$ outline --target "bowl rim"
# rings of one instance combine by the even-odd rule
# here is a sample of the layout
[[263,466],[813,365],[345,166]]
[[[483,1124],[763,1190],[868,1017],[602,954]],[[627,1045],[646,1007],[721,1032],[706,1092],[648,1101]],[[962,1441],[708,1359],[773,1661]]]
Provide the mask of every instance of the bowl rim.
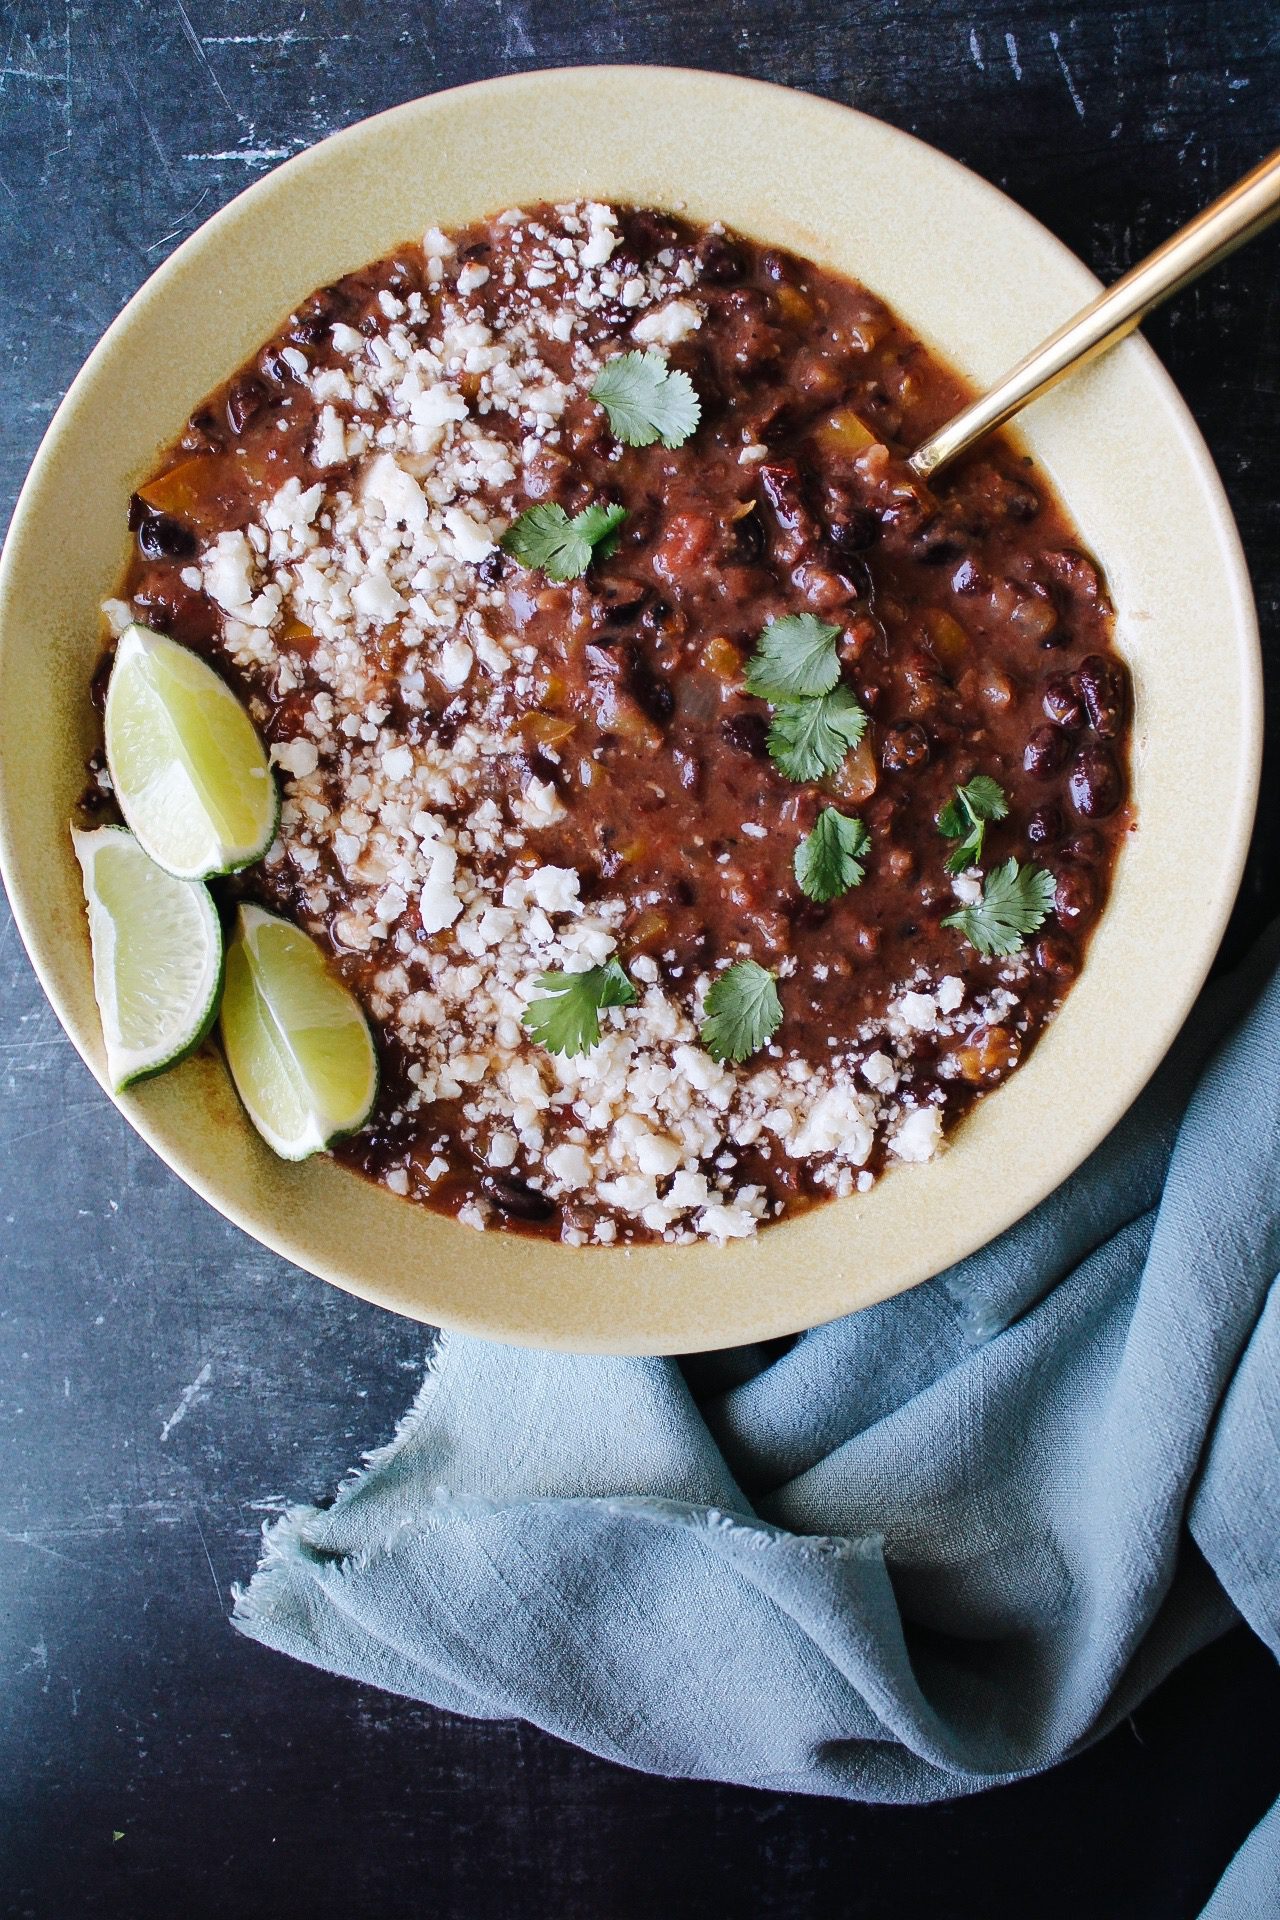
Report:
[[[683,67],[600,63],[495,76],[410,100],[350,124],[300,151],[235,195],[188,236],[136,290],[91,350],[48,424],[18,495],[0,561],[0,665],[6,650],[6,611],[20,551],[30,534],[43,476],[100,369],[141,316],[165,299],[171,284],[247,206],[290,192],[323,157],[366,141],[372,129],[446,109],[468,95],[499,103],[503,97],[612,77],[771,97],[843,125],[851,115],[938,168],[963,175],[968,189],[1014,220],[1041,251],[1052,250],[1080,283],[1083,296],[1101,284],[1068,247],[1008,195],[969,167],[915,135],[845,104],[757,78]],[[71,1042],[132,1127],[187,1184],[253,1238],[318,1277],[392,1310],[516,1344],[586,1351],[646,1353],[701,1350],[795,1331],[917,1285],[941,1268],[907,1264],[906,1275],[870,1294],[806,1316],[783,1286],[774,1301],[740,1312],[720,1331],[671,1343],[658,1326],[633,1321],[623,1329],[543,1327],[528,1319],[501,1323],[486,1311],[440,1310],[429,1301],[406,1300],[403,1288],[318,1257],[285,1224],[255,1208],[252,1195],[229,1194],[216,1173],[191,1163],[132,1096],[113,1094],[94,1055],[95,1035],[87,1031],[58,984],[36,904],[14,880],[16,842],[0,764],[0,865],[13,917],[41,985]],[[1209,522],[1232,590],[1231,623],[1238,636],[1243,719],[1228,847],[1216,907],[1183,942],[1182,988],[1175,1004],[1158,1015],[1139,1072],[1105,1094],[1086,1124],[1073,1123],[1071,1150],[1056,1155],[1051,1178],[1029,1200],[1023,1192],[993,1214],[982,1234],[942,1264],[949,1265],[995,1238],[1072,1173],[1115,1125],[1159,1065],[1209,971],[1243,872],[1257,800],[1262,750],[1262,671],[1256,612],[1240,535],[1211,455],[1189,410],[1149,343],[1136,336],[1119,349],[1153,376],[1201,490],[1197,504]],[[602,1250],[556,1248],[561,1260],[597,1260]],[[784,1230],[774,1227],[762,1238],[771,1243]],[[923,1171],[905,1168],[894,1179]],[[677,1257],[693,1249],[666,1249]],[[732,1249],[714,1255],[728,1262]]]

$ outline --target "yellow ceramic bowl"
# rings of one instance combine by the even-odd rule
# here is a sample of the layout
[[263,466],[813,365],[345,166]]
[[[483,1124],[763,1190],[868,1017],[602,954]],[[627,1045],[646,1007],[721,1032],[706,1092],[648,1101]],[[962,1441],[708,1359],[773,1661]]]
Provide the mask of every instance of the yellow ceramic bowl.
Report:
[[[635,1352],[692,1350],[785,1333],[884,1298],[925,1278],[1001,1231],[1065,1177],[1109,1130],[1157,1065],[1206,974],[1236,890],[1255,803],[1261,710],[1257,635],[1246,570],[1222,490],[1196,428],[1150,350],[1133,340],[1029,411],[1024,437],[1107,570],[1137,697],[1133,781],[1138,820],[1082,977],[1028,1064],[969,1120],[936,1163],[894,1171],[869,1193],[818,1209],[745,1245],[574,1251],[495,1232],[480,1235],[405,1202],[322,1159],[298,1167],[275,1160],[244,1120],[219,1059],[210,1052],[118,1101],[133,1126],[188,1183],[249,1233],[321,1277],[406,1314],[523,1344]],[[665,205],[784,245],[863,280],[974,382],[987,383],[1096,290],[1090,273],[1029,216],[966,170],[904,134],[832,103],[742,80],[676,70],[600,68],[538,73],[485,83],[407,105],[331,138],[258,183],[204,226],[145,284],[90,357],[50,427],[19,504],[0,571],[0,855],[12,906],[39,977],[70,1036],[100,1081],[104,1072],[80,885],[67,830],[95,730],[86,690],[98,648],[98,604],[119,576],[128,493],[198,399],[246,356],[305,293],[437,224],[450,228],[511,204],[586,195]]]

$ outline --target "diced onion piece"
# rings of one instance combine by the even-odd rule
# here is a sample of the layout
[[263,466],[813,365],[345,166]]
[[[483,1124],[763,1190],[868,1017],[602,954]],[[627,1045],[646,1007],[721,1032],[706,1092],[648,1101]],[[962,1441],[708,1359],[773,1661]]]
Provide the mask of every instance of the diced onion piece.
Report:
[[815,436],[827,451],[855,455],[876,444],[877,437],[851,408],[842,408],[830,415],[817,429]]

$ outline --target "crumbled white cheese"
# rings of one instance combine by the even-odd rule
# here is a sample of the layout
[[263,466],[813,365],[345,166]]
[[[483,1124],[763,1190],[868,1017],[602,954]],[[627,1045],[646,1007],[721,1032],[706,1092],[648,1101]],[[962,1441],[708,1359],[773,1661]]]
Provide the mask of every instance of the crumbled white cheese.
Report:
[[462,560],[469,563],[479,562],[496,549],[496,542],[488,531],[470,514],[459,507],[450,507],[443,515],[444,526],[452,538],[455,551]]
[[609,260],[618,240],[616,217],[612,208],[601,203],[590,203],[586,209],[588,228],[588,239],[579,256],[580,265],[585,268],[599,267]]
[[346,432],[341,418],[332,406],[326,406],[320,414],[314,443],[312,449],[312,461],[317,468],[324,469],[343,464],[348,458]]
[[254,555],[243,530],[221,532],[205,553],[203,568],[205,591],[223,609],[230,612],[239,612],[254,598]]
[[400,466],[391,453],[381,453],[371,461],[363,476],[361,495],[366,504],[379,505],[388,524],[417,531],[425,525],[428,513],[427,497],[418,481]]
[[420,895],[419,908],[424,931],[428,934],[435,934],[452,925],[462,911],[462,902],[456,893],[454,885],[458,863],[456,850],[445,843],[436,843],[431,850],[431,865]]
[[644,345],[675,345],[702,326],[702,315],[699,309],[688,301],[676,299],[657,311],[647,314],[632,327],[632,338]]
[[386,573],[371,572],[358,581],[351,591],[351,602],[357,613],[375,625],[383,626],[405,610],[406,603],[396,591]]
[[273,744],[270,750],[270,758],[273,763],[283,768],[285,772],[299,779],[307,778],[317,770],[319,757],[317,748],[314,742],[301,735],[287,742]]
[[940,981],[936,990],[935,997],[939,1011],[944,1015],[949,1015],[957,1011],[962,1004],[965,996],[964,982],[957,976],[946,976]]
[[868,1085],[879,1092],[891,1092],[896,1088],[898,1077],[891,1058],[883,1052],[878,1050],[869,1055],[862,1063],[862,1074]]
[[472,649],[463,639],[455,638],[446,642],[441,651],[439,672],[441,678],[449,689],[456,690],[464,686],[471,673],[474,662],[474,654]]
[[937,1026],[938,1004],[933,995],[910,991],[901,996],[896,1005],[902,1019],[908,1028],[918,1032],[932,1031]]
[[586,1153],[580,1145],[566,1143],[554,1149],[547,1155],[546,1166],[553,1179],[568,1192],[578,1192],[592,1184],[594,1170]]
[[905,1162],[925,1162],[935,1155],[941,1142],[942,1122],[941,1112],[936,1106],[915,1108],[907,1113],[895,1133],[890,1136],[889,1147],[896,1157]]
[[548,913],[580,913],[583,907],[579,897],[580,877],[576,870],[569,868],[546,866],[536,870],[529,878],[528,892],[541,908]]

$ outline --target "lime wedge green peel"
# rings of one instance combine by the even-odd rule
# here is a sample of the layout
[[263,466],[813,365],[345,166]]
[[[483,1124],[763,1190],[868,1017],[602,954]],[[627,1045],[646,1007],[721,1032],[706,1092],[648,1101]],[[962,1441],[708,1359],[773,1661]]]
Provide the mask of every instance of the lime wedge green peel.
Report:
[[217,912],[205,885],[172,877],[153,862],[132,834],[119,827],[104,827],[89,832],[71,831],[83,875],[92,949],[94,988],[101,1016],[110,1082],[117,1092],[178,1062],[200,1045],[214,1021],[223,974],[223,944]]
[[300,1160],[329,1146],[335,1139],[358,1130],[369,1117],[378,1091],[378,1064],[369,1026],[357,1001],[333,971],[318,945],[300,928],[254,905],[242,904],[228,952],[221,1022],[223,1044],[234,1083],[253,1123],[269,1146],[285,1159]]
[[261,858],[275,835],[280,800],[264,747],[244,706],[221,677],[189,648],[135,623],[120,638],[109,684],[104,725],[107,760],[114,790],[124,819],[152,860],[176,877],[195,881],[237,870]]

